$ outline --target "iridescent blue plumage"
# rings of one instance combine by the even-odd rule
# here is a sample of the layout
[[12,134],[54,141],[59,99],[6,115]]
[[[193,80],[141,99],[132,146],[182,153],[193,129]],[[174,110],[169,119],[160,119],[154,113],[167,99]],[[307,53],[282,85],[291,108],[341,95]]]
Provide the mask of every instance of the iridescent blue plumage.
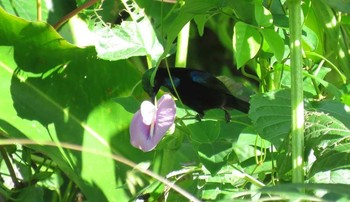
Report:
[[143,77],[143,89],[152,97],[154,97],[162,86],[166,87],[175,97],[176,95],[174,89],[175,88],[183,103],[194,110],[198,112],[200,116],[203,116],[205,110],[216,108],[226,109],[235,108],[243,112],[247,113],[249,108],[249,103],[248,103],[233,96],[221,81],[212,75],[206,72],[187,68],[171,68],[169,69],[174,86],[171,84],[170,78],[167,70],[163,68],[159,68],[155,76],[153,88],[150,84],[150,77],[155,69],[153,68],[147,71],[146,71]]

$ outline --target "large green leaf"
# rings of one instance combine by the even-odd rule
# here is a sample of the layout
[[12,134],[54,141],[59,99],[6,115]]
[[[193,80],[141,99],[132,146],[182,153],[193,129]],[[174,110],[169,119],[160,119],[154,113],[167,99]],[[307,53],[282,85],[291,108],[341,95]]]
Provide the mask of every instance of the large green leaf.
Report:
[[213,142],[215,143],[207,144],[201,144],[198,149],[200,160],[204,165],[210,172],[213,175],[221,169],[223,165],[227,163],[228,156],[232,151],[232,144],[228,142]]
[[311,177],[309,180],[313,183],[319,183],[338,184],[349,184],[350,178],[350,170],[348,169],[339,169],[337,170],[329,170],[318,172],[312,176]]
[[97,37],[95,46],[99,57],[109,60],[115,60],[126,59],[135,56],[150,56],[152,60],[152,65],[155,66],[163,52],[163,47],[158,40],[156,33],[150,20],[146,15],[143,9],[142,9],[134,2],[128,1],[123,1],[123,2],[132,18],[132,21],[124,21],[119,25],[112,27],[106,26],[105,23],[100,22],[95,25],[93,30]]
[[312,106],[319,111],[323,112],[332,116],[343,123],[349,130],[350,126],[350,113],[347,109],[346,111],[347,106],[342,103],[338,101],[332,100],[327,100],[319,102],[314,102],[313,101]]
[[255,4],[255,19],[257,23],[260,27],[267,27],[271,26],[273,22],[272,15],[269,10],[265,8],[265,7],[261,5]]
[[317,173],[320,172],[331,171],[329,170],[349,169],[350,167],[350,143],[344,143],[346,144],[342,144],[335,146],[337,147],[327,149],[323,152],[321,156],[318,156],[310,171],[310,176],[312,176]]
[[327,147],[332,146],[345,139],[346,138],[350,138],[350,130],[341,122],[335,118],[327,114],[320,112],[309,112],[306,114],[305,135],[305,145],[309,147],[314,149],[321,150],[320,152]]
[[116,201],[115,195],[121,200],[125,195],[125,190],[116,188],[126,179],[125,170],[116,167],[115,162],[109,158],[104,158],[90,152],[85,152],[84,148],[108,155],[117,152],[128,155],[128,158],[141,160],[150,156],[148,155],[140,156],[140,152],[130,146],[128,135],[128,127],[132,114],[117,103],[108,100],[109,98],[129,95],[133,87],[140,80],[140,73],[129,63],[125,61],[109,62],[97,58],[93,47],[79,48],[68,43],[63,39],[49,26],[44,23],[30,23],[16,17],[8,15],[0,9],[1,20],[0,33],[0,45],[7,45],[11,47],[2,49],[0,68],[2,101],[0,103],[0,128],[8,137],[17,138],[28,138],[34,141],[47,141],[64,142],[82,146],[84,152],[77,152],[61,148],[36,145],[30,147],[50,157],[80,188],[89,201]]
[[305,43],[303,48],[306,50],[315,51],[319,45],[319,39],[316,33],[311,29],[306,26],[304,26],[302,32],[302,38],[304,43]]
[[326,4],[322,1],[316,1],[312,4],[312,8],[317,18],[317,22],[321,27],[320,31],[322,32],[325,37],[324,44],[324,48],[328,59],[339,68],[343,72],[346,77],[350,77],[350,71],[348,67],[350,59],[350,55],[348,51],[348,46],[346,42],[347,36],[344,36],[341,29],[340,23],[335,20],[337,17],[333,10]]
[[191,136],[190,134],[191,139],[197,142],[202,143],[208,143],[212,142],[218,138],[220,131],[220,122],[216,121],[200,121],[202,122],[198,122],[191,124],[187,125],[188,128],[191,132]]
[[267,43],[269,51],[271,51],[274,55],[279,63],[281,63],[284,55],[284,43],[282,39],[278,33],[271,29],[262,29],[261,32],[263,36],[264,42],[265,43]]
[[321,0],[326,3],[331,7],[336,10],[339,11],[350,14],[350,1],[348,0]]
[[[281,184],[274,186],[269,186],[263,187],[260,191],[264,193],[274,194],[278,194],[282,199],[289,200],[309,200],[316,201],[314,200],[327,201],[335,201],[343,199],[344,201],[348,201],[350,199],[350,195],[349,191],[350,185],[340,184],[336,184],[306,183],[300,184],[290,183],[288,184]],[[313,196],[312,193],[314,191],[318,191],[322,191],[321,196]],[[306,191],[300,191],[304,189]]]
[[[20,17],[30,21],[36,21],[37,19],[37,1],[33,0],[18,0],[14,1],[8,0],[0,0],[0,6],[8,12],[11,13],[18,15]],[[41,1],[41,12],[42,20],[46,21],[48,19],[49,13],[49,9],[51,8],[48,8],[47,3],[51,3],[47,1],[43,1],[42,3]]]
[[239,68],[241,67],[247,62],[251,59],[255,57],[259,50],[261,46],[262,42],[262,38],[258,30],[251,26],[243,22],[237,22],[234,27],[233,42],[234,57],[237,63],[237,67]]
[[269,141],[278,148],[289,134],[291,125],[291,117],[290,94],[290,90],[281,90],[277,91],[261,94],[257,94],[252,96],[250,109],[249,116],[252,120],[254,125],[258,132],[261,137]]

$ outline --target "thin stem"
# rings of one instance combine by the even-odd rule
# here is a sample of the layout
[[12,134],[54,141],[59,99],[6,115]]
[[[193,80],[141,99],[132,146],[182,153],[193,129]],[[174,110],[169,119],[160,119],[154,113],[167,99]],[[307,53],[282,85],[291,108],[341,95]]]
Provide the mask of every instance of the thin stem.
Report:
[[[311,80],[315,89],[317,96],[318,99],[322,98],[322,96],[319,88],[318,87],[319,84],[316,81],[316,80],[312,78]],[[316,77],[319,72],[325,61],[326,60],[322,60],[317,67],[315,71],[314,70],[312,74]]]
[[71,18],[77,14],[84,9],[85,9],[91,6],[99,1],[100,0],[91,0],[87,2],[79,7],[75,9],[71,12],[69,13],[56,23],[53,27],[57,30],[65,23]]
[[177,52],[175,62],[175,66],[178,67],[186,67],[187,59],[188,48],[189,32],[190,26],[190,22],[188,22],[182,29],[178,36]]
[[290,35],[291,57],[291,96],[292,118],[292,129],[291,133],[292,137],[292,147],[293,169],[293,183],[304,183],[304,170],[303,172],[304,162],[303,156],[304,150],[304,115],[303,92],[303,85],[302,60],[301,37],[302,30],[301,9],[301,0],[288,0],[289,14]]
[[14,183],[15,187],[19,187],[19,183],[18,181],[14,170],[10,159],[6,150],[4,146],[0,146],[0,152],[7,167],[11,178],[13,183]]
[[242,67],[241,68],[241,72],[243,75],[244,76],[248,78],[252,79],[260,83],[261,81],[257,76],[250,74],[245,71],[245,66],[244,66]]
[[329,64],[331,68],[333,68],[340,77],[342,80],[342,81],[344,85],[347,81],[345,80],[347,80],[346,76],[342,73],[341,72],[338,67],[329,60],[328,61],[327,57],[321,55],[313,52],[306,52],[306,56],[314,56],[318,57],[323,60]]
[[37,0],[37,21],[42,21],[42,5],[41,0]]

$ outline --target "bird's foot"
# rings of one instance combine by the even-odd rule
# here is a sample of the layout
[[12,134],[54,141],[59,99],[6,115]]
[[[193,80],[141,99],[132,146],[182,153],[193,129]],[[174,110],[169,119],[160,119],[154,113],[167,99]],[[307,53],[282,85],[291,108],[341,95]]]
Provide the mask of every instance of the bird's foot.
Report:
[[227,110],[223,109],[225,113],[225,119],[226,123],[229,123],[231,120],[231,116],[229,112]]

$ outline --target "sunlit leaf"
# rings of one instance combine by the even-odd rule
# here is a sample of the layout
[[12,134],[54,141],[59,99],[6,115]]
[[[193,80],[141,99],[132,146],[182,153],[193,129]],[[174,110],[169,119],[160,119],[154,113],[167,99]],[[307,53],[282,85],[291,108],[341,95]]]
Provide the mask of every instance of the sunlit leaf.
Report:
[[277,61],[281,63],[284,55],[284,43],[282,39],[279,35],[278,33],[271,29],[262,29],[261,32],[264,38],[264,42],[265,42],[268,44],[269,48],[274,55],[276,57]]
[[265,8],[265,7],[261,5],[255,4],[255,19],[258,25],[262,27],[267,27],[271,26],[273,22],[272,15],[269,10]]
[[331,170],[346,169],[350,168],[350,143],[344,143],[346,144],[342,144],[335,146],[337,147],[327,149],[323,152],[321,156],[317,157],[317,161],[313,164],[310,172],[310,176],[312,176],[317,173],[319,172],[323,172]]
[[305,133],[305,145],[313,148],[318,147],[317,149],[322,150],[333,145],[340,141],[341,141],[345,138],[350,138],[350,130],[341,122],[335,118],[327,114],[318,112],[308,112],[306,116]]
[[251,59],[255,57],[259,50],[261,46],[262,38],[258,30],[251,26],[245,23],[241,22],[237,22],[234,27],[233,42],[234,57],[237,62],[237,67],[239,68],[241,67],[247,62]]
[[319,172],[315,174],[310,178],[310,182],[315,183],[324,183],[337,184],[335,183],[344,184],[349,184],[350,180],[350,170],[346,169],[341,169],[337,170],[329,170],[321,172]]
[[145,15],[144,11],[140,9],[136,3],[132,3],[132,12],[139,12],[134,14],[141,19],[133,19],[133,21],[123,21],[121,24],[114,27],[109,27],[102,23],[97,23],[93,30],[97,37],[95,46],[99,57],[109,60],[117,60],[126,59],[135,56],[151,56],[152,61],[152,65],[155,66],[163,52],[163,47],[159,41],[157,37],[156,33],[151,23],[149,18]]
[[[311,183],[304,183],[302,184],[290,183],[288,184],[281,184],[274,186],[271,187],[267,186],[259,190],[263,192],[263,193],[276,194],[278,194],[283,198],[293,199],[298,200],[302,199],[307,200],[321,200],[323,199],[321,198],[324,194],[325,197],[327,193],[333,194],[337,194],[338,195],[338,199],[342,197],[344,197],[344,199],[348,200],[350,199],[350,195],[348,191],[350,187],[349,185],[341,184],[333,184]],[[323,191],[323,194],[319,197],[317,197],[311,195],[312,191],[316,191],[318,190]],[[301,190],[308,190],[303,192]]]
[[249,113],[249,117],[252,119],[253,123],[259,134],[263,138],[271,142],[278,148],[290,132],[291,122],[290,90],[281,90],[279,91],[269,92],[267,93],[254,95],[251,100],[251,105]]
[[347,128],[350,128],[350,111],[348,110],[346,105],[338,101],[332,100],[324,100],[326,101],[317,102],[313,102],[312,105],[315,108],[319,111],[323,112],[332,116],[343,123]]
[[[129,95],[133,86],[140,80],[140,75],[137,70],[125,61],[111,62],[97,59],[94,47],[79,48],[70,44],[60,37],[51,27],[44,23],[31,23],[6,14],[1,10],[2,19],[0,23],[11,24],[11,26],[0,27],[1,45],[12,45],[1,56],[5,58],[0,65],[1,85],[5,88],[0,88],[2,97],[0,117],[0,129],[8,138],[27,138],[34,141],[55,141],[59,146],[53,147],[31,144],[30,148],[42,153],[51,158],[57,165],[81,190],[88,199],[94,201],[111,201],[117,195],[123,198],[124,190],[116,189],[118,180],[115,170],[115,161],[110,158],[102,157],[97,154],[102,153],[108,156],[114,151],[129,150],[130,157],[137,156],[124,136],[128,137],[127,127],[132,115],[115,102],[109,101],[111,97]],[[75,144],[84,151],[72,151],[60,147],[60,142]],[[100,163],[95,163],[97,158]],[[95,148],[95,152],[90,152]]]

